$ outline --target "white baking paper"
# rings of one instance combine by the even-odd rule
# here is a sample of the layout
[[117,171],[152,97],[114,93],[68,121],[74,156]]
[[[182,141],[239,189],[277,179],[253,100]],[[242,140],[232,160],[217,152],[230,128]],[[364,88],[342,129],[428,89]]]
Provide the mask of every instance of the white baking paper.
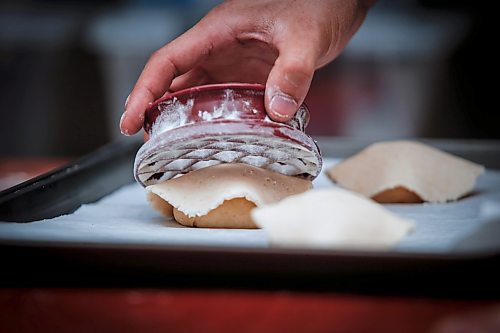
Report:
[[[69,242],[103,244],[208,246],[259,248],[270,247],[263,230],[231,229],[208,229],[184,227],[172,221],[165,221],[163,217],[149,206],[144,189],[139,185],[134,183],[123,187],[115,192],[95,203],[84,205],[72,214],[30,223],[18,223],[0,222],[0,241],[17,242]],[[491,209],[491,207],[500,207],[500,171],[489,170],[479,178],[473,194],[456,202],[433,204],[408,204],[384,205],[391,211],[401,216],[415,221],[416,226],[413,232],[392,250],[402,252],[419,252],[446,253],[452,251],[459,242],[477,232],[480,228],[493,220],[500,221],[500,209]],[[316,188],[336,186],[322,173],[313,183]],[[339,160],[326,159],[323,170],[327,169]]]

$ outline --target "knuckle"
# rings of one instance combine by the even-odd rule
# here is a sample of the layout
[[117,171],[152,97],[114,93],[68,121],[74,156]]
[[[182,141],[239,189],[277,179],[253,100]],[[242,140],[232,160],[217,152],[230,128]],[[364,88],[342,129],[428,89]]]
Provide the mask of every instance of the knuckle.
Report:
[[159,59],[163,56],[163,51],[162,53],[163,48],[161,48],[156,50],[150,55],[149,60],[150,62]]

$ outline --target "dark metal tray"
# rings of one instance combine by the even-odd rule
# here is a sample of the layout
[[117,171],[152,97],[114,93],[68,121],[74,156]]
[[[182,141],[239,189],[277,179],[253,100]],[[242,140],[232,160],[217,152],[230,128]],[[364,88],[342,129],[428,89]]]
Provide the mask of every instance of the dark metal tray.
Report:
[[[0,278],[2,286],[115,286],[248,288],[310,290],[427,296],[493,298],[500,297],[500,275],[496,268],[500,262],[500,253],[496,251],[483,251],[455,254],[434,254],[284,249],[263,249],[204,247],[116,244],[87,244],[71,242],[52,244],[23,241],[0,241],[0,259],[2,263]],[[140,143],[135,142],[125,143],[121,142],[107,146],[71,164],[0,193],[0,221],[28,222],[70,213],[83,204],[95,201],[132,181],[132,162]],[[430,140],[430,144],[485,165],[490,168],[500,168],[500,143],[493,141],[440,141]],[[319,142],[325,156],[345,157],[366,146],[368,142],[343,139],[321,138]]]

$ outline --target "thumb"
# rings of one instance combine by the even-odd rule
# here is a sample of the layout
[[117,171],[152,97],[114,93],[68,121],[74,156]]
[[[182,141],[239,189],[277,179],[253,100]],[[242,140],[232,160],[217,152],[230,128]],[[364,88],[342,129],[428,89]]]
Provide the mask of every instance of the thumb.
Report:
[[311,50],[310,45],[295,45],[291,47],[288,45],[284,45],[280,50],[279,56],[270,72],[266,85],[265,102],[267,112],[270,118],[276,121],[285,122],[292,118],[304,100],[310,87],[315,68],[315,54]]

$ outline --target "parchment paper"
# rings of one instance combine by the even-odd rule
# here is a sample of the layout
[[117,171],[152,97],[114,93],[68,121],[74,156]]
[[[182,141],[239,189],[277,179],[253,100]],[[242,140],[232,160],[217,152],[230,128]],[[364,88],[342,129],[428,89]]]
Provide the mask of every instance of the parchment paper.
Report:
[[[181,226],[173,221],[167,221],[158,213],[151,208],[146,200],[144,189],[139,185],[134,183],[123,187],[110,195],[93,204],[84,205],[72,214],[30,223],[18,223],[0,222],[0,240],[12,241],[67,242],[106,244],[150,244],[200,246],[248,247],[262,248],[269,246],[265,233],[261,230],[215,229],[190,228]],[[500,222],[500,171],[488,170],[478,181],[473,194],[456,202],[436,204],[384,205],[391,211],[416,222],[416,229],[392,251],[444,253],[457,250],[457,245],[463,244],[468,237],[483,235],[484,244],[494,245],[497,238],[500,249],[500,235],[481,232],[481,228],[487,227],[491,231],[491,225]],[[322,173],[314,182],[315,188],[336,186]],[[323,171],[339,161],[326,159]],[[481,250],[482,239],[476,240],[474,250]]]

